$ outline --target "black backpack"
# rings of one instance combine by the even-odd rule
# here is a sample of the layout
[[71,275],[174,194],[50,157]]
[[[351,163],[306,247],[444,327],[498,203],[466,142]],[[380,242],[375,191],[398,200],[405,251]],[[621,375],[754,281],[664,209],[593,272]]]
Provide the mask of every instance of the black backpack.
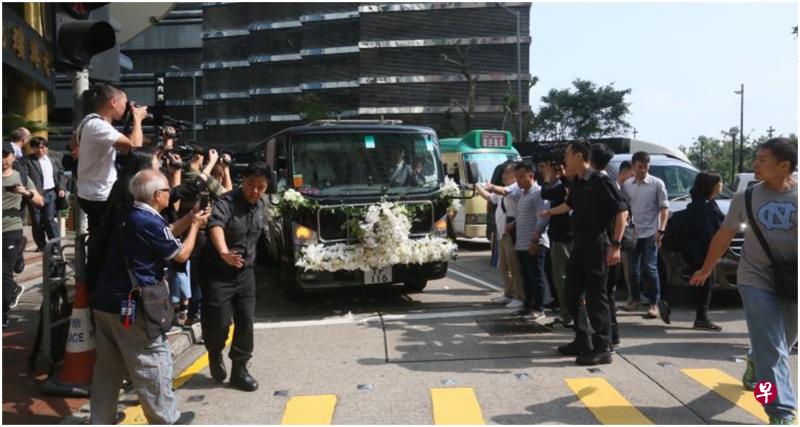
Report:
[[661,246],[665,251],[680,252],[684,249],[686,245],[691,224],[691,214],[688,208],[673,213],[668,220],[664,235],[662,237]]

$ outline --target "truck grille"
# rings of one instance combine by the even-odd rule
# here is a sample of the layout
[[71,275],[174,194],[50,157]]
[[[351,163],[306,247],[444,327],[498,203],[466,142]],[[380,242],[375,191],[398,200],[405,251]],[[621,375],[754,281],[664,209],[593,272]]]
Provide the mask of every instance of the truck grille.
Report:
[[[347,219],[346,213],[341,210],[341,205],[326,207],[320,207],[318,215],[318,227],[320,240],[324,242],[355,240],[351,235],[348,240],[347,231],[343,225]],[[414,208],[411,227],[411,236],[420,236],[429,234],[433,228],[434,219],[433,210],[433,204],[429,201],[421,201],[417,202],[403,203],[410,208]],[[349,206],[370,206],[366,204],[354,204]]]

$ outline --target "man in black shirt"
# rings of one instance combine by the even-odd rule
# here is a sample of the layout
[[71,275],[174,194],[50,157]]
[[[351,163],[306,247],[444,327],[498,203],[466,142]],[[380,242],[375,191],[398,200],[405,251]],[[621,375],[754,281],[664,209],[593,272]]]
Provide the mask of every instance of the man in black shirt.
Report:
[[[560,317],[547,324],[552,328],[572,328],[572,318],[567,307],[565,295],[566,269],[572,248],[573,234],[571,228],[569,213],[552,216],[549,223],[548,232],[551,246],[550,253],[553,280],[559,305],[558,313]],[[563,175],[563,169],[561,164],[553,162],[545,164],[542,170],[544,181],[541,192],[543,199],[549,201],[551,206],[558,206],[564,203],[567,195],[568,180]]]
[[234,334],[229,356],[232,361],[230,385],[244,391],[256,391],[259,383],[247,372],[246,364],[252,356],[253,346],[253,323],[256,295],[254,267],[257,242],[265,227],[264,218],[265,203],[262,197],[268,187],[268,178],[271,174],[268,166],[262,162],[253,162],[244,171],[244,181],[241,187],[225,194],[215,202],[212,215],[207,226],[209,239],[202,255],[202,313],[201,321],[205,343],[209,356],[209,366],[212,377],[218,381],[224,381],[227,375],[222,355],[232,317],[234,324]]
[[[565,153],[566,174],[575,178],[564,205],[546,211],[544,215],[554,216],[572,211],[572,227],[575,237],[571,257],[568,265],[565,297],[572,317],[576,320],[575,324],[576,340],[558,349],[561,354],[577,356],[576,363],[582,365],[611,364],[610,329],[610,312],[606,286],[607,267],[619,264],[621,241],[627,219],[627,203],[609,177],[590,168],[591,146],[586,140],[570,141]],[[577,321],[581,296],[585,294],[589,323]],[[614,229],[610,243],[607,233],[612,224]]]

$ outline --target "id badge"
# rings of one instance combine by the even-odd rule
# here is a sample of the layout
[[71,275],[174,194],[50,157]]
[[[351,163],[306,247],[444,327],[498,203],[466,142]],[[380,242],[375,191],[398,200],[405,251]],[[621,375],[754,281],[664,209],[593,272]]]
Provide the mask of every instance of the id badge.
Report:
[[128,327],[135,322],[136,310],[136,300],[129,295],[129,297],[121,302],[120,315],[120,320],[124,327]]

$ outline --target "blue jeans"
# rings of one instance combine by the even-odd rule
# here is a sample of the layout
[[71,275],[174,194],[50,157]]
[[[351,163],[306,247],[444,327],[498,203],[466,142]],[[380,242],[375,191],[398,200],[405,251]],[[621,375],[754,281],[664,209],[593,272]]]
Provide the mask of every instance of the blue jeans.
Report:
[[529,309],[540,312],[544,311],[545,298],[547,298],[548,286],[546,276],[544,273],[545,251],[546,247],[540,247],[540,253],[537,257],[532,255],[527,251],[516,251],[519,262],[522,279],[524,296],[524,306]]
[[181,302],[181,300],[189,300],[192,296],[189,270],[190,272],[190,261],[187,261],[186,266],[186,271],[183,272],[179,271],[169,270],[169,282],[171,297],[171,301],[173,304],[177,304]]
[[789,357],[791,349],[797,341],[797,302],[782,301],[775,292],[740,284],[737,287],[742,298],[751,345],[750,353],[756,368],[756,381],[771,381],[777,390],[776,400],[763,408],[769,417],[787,418],[793,416],[797,403],[792,384],[792,375]]
[[53,190],[46,190],[42,195],[44,202],[44,206],[40,208],[36,207],[31,204],[33,224],[32,232],[34,240],[37,245],[38,249],[43,250],[48,240],[60,237],[60,232],[56,217],[56,203],[57,193]]
[[[660,284],[658,272],[658,250],[656,244],[656,239],[653,235],[652,237],[638,239],[636,245],[635,249],[630,256],[630,271],[632,287],[640,287],[644,289],[644,296],[649,300],[650,304],[657,304],[660,294]],[[644,276],[646,286],[642,287],[642,276]]]

